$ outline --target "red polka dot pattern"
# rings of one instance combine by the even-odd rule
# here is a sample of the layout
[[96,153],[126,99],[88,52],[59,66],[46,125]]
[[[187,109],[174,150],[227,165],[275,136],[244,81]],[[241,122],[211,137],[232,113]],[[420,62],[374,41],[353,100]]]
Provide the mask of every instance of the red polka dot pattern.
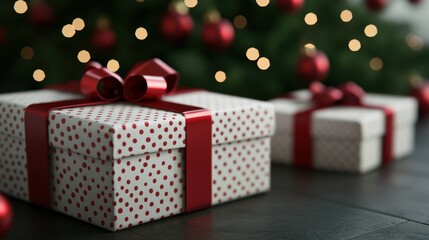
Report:
[[[135,106],[127,103],[117,103],[112,105],[67,109],[52,112],[49,119],[50,144],[52,148],[51,163],[51,184],[53,209],[113,231],[178,214],[184,212],[185,187],[184,136],[184,118],[179,114]],[[274,114],[270,104],[218,94],[204,92],[171,96],[166,100],[205,107],[212,110],[213,118],[213,190],[212,201],[213,205],[233,200],[269,190],[270,164],[270,139],[274,126],[273,122]],[[33,102],[44,102],[40,100],[59,100],[76,98],[75,95],[46,90],[40,90],[23,94],[1,95],[0,100],[0,144],[0,190],[18,198],[28,200],[27,176],[23,122],[23,113],[26,106]]]
[[[179,214],[184,211],[185,185],[185,166],[183,149],[168,150],[158,153],[152,153],[111,161],[99,160],[66,150],[53,148],[51,160],[51,184],[53,197],[52,205],[55,210],[113,231]],[[215,205],[266,191],[270,189],[270,161],[269,154],[270,138],[265,138],[218,145],[213,147],[213,160],[212,175],[213,181],[212,204]],[[24,142],[19,140],[0,136],[0,177],[1,181],[0,188],[2,192],[28,201],[27,174],[25,167],[25,155],[23,150]]]
[[[50,145],[100,159],[108,160],[141,154],[185,147],[185,120],[182,115],[170,112],[142,107],[126,103],[116,103],[112,104],[89,107],[65,109],[51,112],[49,120]],[[274,131],[274,111],[271,104],[259,101],[208,92],[195,92],[186,94],[180,94],[166,97],[165,100],[180,103],[203,107],[211,110],[213,123],[212,129],[213,133],[212,139],[213,144],[219,144],[272,135]],[[23,120],[25,107],[32,103],[63,100],[77,98],[77,95],[47,90],[40,90],[31,92],[0,95],[0,104],[0,132],[22,138],[24,137],[24,127]]]
[[82,98],[80,95],[66,93],[62,93],[57,91],[49,90],[36,90],[38,91],[33,91],[5,94],[0,95],[0,133],[6,134],[12,136],[19,138],[25,138],[24,129],[24,119],[25,109],[28,105],[32,104],[66,100]]
[[28,192],[27,171],[26,166],[25,143],[23,140],[17,138],[11,137],[7,137],[1,134],[0,135],[0,191],[4,192],[8,194],[23,200],[28,200]]

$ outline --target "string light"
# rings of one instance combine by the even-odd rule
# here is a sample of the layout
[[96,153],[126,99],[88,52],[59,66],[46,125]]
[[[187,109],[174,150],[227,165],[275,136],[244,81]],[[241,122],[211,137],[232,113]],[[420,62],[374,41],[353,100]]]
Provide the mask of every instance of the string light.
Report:
[[227,77],[226,78],[226,73],[223,71],[217,71],[215,74],[215,80],[220,83],[224,82],[225,81]]
[[35,81],[40,82],[44,80],[46,76],[44,71],[40,69],[36,69],[33,73],[33,77]]
[[197,6],[198,2],[198,0],[184,0],[184,4],[189,8],[193,8]]
[[136,38],[139,40],[143,40],[147,38],[148,34],[147,30],[145,28],[141,27],[140,27],[136,29],[135,34]]
[[420,37],[414,34],[408,34],[405,40],[408,46],[413,50],[417,51],[422,49],[424,45],[423,39]]
[[234,26],[238,29],[242,29],[246,27],[247,25],[247,21],[246,17],[245,17],[242,15],[238,15],[234,18],[233,22]]
[[21,0],[17,0],[19,1],[16,1],[14,5],[14,9],[16,13],[21,14],[25,13],[28,9],[28,6],[26,2]]
[[79,18],[75,18],[72,23],[72,27],[73,26],[75,30],[80,31],[84,29],[85,25],[85,23],[83,19]]
[[352,39],[351,41],[350,39],[348,46],[351,51],[355,52],[360,50],[361,46],[361,45],[360,41],[356,39]]
[[383,67],[383,62],[380,58],[376,57],[375,57],[371,59],[369,64],[371,69],[377,71],[382,69]]
[[316,14],[311,12],[305,15],[304,20],[307,25],[315,25],[317,23],[318,19]]
[[246,52],[246,56],[249,60],[254,61],[258,59],[260,55],[259,50],[253,47],[249,48]]
[[365,27],[364,32],[367,37],[374,37],[378,34],[378,30],[376,26],[372,24],[370,24]]
[[350,10],[346,9],[342,11],[340,15],[341,20],[344,22],[350,22],[352,20],[353,16],[352,12]]
[[91,58],[90,54],[89,52],[85,50],[81,50],[78,54],[77,56],[78,60],[82,63],[87,63]]
[[256,0],[256,4],[257,2],[258,6],[263,7],[265,7],[269,5],[270,1],[271,0]]
[[314,44],[310,43],[308,43],[304,45],[304,49],[305,53],[309,55],[314,53],[316,52],[316,48]]
[[30,47],[25,47],[21,49],[21,55],[23,59],[27,60],[31,60],[34,56],[34,50]]
[[72,26],[74,25],[69,24],[65,25],[62,29],[62,33],[66,38],[70,38],[74,36],[76,32],[74,27]]
[[108,61],[107,66],[108,70],[112,71],[110,72],[115,72],[119,70],[120,66],[118,61],[114,59],[112,59]]
[[266,70],[270,67],[270,63],[269,59],[265,57],[260,57],[262,58],[259,58],[257,62],[257,66],[262,70]]

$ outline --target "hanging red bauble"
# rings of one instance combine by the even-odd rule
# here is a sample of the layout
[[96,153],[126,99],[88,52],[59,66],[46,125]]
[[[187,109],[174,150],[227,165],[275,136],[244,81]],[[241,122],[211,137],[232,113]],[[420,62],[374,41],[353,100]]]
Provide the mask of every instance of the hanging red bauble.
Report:
[[189,14],[187,8],[180,5],[177,5],[170,8],[168,12],[164,15],[161,21],[161,31],[164,37],[169,41],[173,43],[182,43],[188,38],[191,33],[193,29],[194,23],[192,18]]
[[298,74],[303,78],[311,82],[317,81],[321,81],[325,79],[329,72],[330,66],[329,60],[323,52],[314,50],[315,51],[305,53],[299,60],[298,67]]
[[418,4],[422,1],[420,0],[409,0],[410,3],[413,4],[417,5]]
[[278,7],[287,13],[292,13],[298,11],[303,5],[304,4],[304,0],[277,0],[277,3]]
[[30,9],[30,22],[35,25],[40,27],[44,27],[49,25],[53,23],[54,13],[54,12],[50,5],[49,5],[43,1],[37,1]]
[[224,50],[228,48],[233,44],[235,37],[235,31],[233,26],[230,21],[225,19],[221,19],[218,13],[210,13],[203,27],[202,34],[202,40],[205,45],[212,49],[217,50]]
[[11,206],[7,199],[2,195],[0,193],[0,238],[1,238],[7,233],[10,228],[12,224],[13,215],[13,211]]
[[388,0],[366,0],[366,5],[368,9],[375,11],[380,11],[384,9],[388,2]]
[[429,113],[429,83],[423,83],[412,87],[410,92],[410,96],[414,97],[417,101],[419,106],[419,114],[420,118],[428,117]]
[[112,49],[115,46],[116,42],[116,35],[114,31],[109,27],[101,27],[103,28],[98,28],[93,32],[91,40],[92,44],[92,45],[96,50],[101,51],[108,51]]

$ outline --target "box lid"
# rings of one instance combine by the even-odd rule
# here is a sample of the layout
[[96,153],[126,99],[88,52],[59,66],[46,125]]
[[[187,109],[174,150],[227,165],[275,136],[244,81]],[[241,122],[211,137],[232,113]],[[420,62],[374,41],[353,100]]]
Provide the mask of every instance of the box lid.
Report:
[[[361,139],[381,136],[385,130],[385,118],[382,112],[378,110],[355,107],[334,106],[334,107],[327,108],[315,111],[312,117],[312,135],[316,137],[329,137],[353,139]],[[296,113],[307,109],[312,106],[307,101],[286,99],[276,99],[271,100],[276,110],[276,119],[277,131],[293,132],[293,118]]]
[[[90,156],[96,158],[109,160],[146,153],[185,147],[185,118],[180,114],[139,106],[122,102],[107,105],[56,110],[51,112],[49,118],[49,133],[50,145]],[[164,98],[163,100],[206,108],[212,112],[212,144],[219,144],[247,139],[271,136],[274,131],[274,109],[270,103],[215,93],[202,91],[183,94],[172,95]],[[6,94],[0,95],[0,133],[24,139],[24,112],[26,107],[31,104],[81,98],[81,95],[67,93],[50,90],[39,90],[34,91]]]
[[[399,126],[416,123],[418,117],[418,110],[417,112],[418,105],[416,100],[412,97],[398,96],[383,94],[366,93],[363,101],[365,104],[370,105],[381,106],[388,107],[394,110],[395,114],[395,126]],[[307,90],[298,90],[291,92],[291,95],[298,100],[304,102],[311,100],[311,93]]]

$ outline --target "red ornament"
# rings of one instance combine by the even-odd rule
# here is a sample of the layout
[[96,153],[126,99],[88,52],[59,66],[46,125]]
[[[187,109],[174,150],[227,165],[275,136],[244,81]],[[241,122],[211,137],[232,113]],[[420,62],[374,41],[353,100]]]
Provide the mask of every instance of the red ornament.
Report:
[[210,21],[210,20],[206,22],[203,28],[202,35],[202,40],[205,45],[215,50],[224,50],[228,48],[233,44],[235,37],[235,31],[233,26],[229,20],[223,19],[217,19],[219,20]]
[[11,206],[7,199],[2,195],[0,193],[0,238],[1,238],[7,233],[10,228],[12,224],[13,215],[13,211]]
[[173,43],[181,43],[185,41],[190,35],[193,29],[194,23],[192,17],[186,12],[181,12],[174,9],[170,9],[163,17],[161,21],[161,32],[165,38]]
[[54,12],[52,8],[46,3],[42,1],[37,1],[30,9],[30,15],[29,15],[31,23],[35,25],[36,26],[43,27],[52,24],[54,16]]
[[92,35],[91,41],[94,48],[99,51],[108,51],[112,49],[115,46],[116,42],[116,35],[114,31],[109,27],[107,26],[103,26],[105,27],[100,27],[96,29]]
[[303,78],[311,82],[317,81],[321,81],[325,79],[329,72],[330,66],[329,60],[323,52],[319,51],[316,51],[312,53],[305,54],[299,59],[298,68],[298,74]]
[[414,97],[417,101],[419,106],[419,114],[420,118],[423,118],[429,115],[429,83],[422,83],[421,85],[412,87],[410,92],[410,96]]
[[303,6],[304,2],[304,0],[277,0],[277,4],[279,8],[280,8],[287,13],[292,13],[297,11]]
[[375,11],[380,11],[384,9],[388,2],[388,0],[366,0],[366,4],[368,9]]

